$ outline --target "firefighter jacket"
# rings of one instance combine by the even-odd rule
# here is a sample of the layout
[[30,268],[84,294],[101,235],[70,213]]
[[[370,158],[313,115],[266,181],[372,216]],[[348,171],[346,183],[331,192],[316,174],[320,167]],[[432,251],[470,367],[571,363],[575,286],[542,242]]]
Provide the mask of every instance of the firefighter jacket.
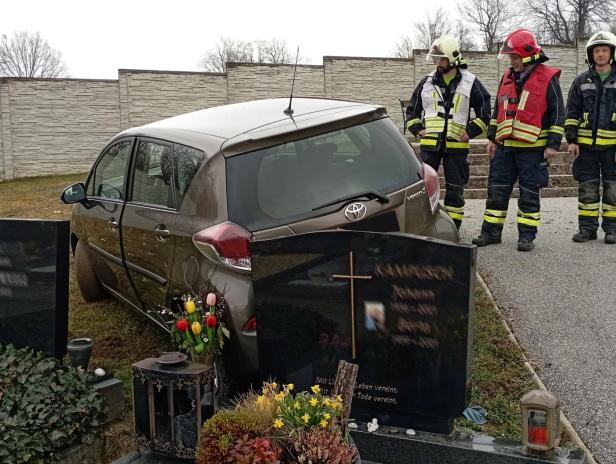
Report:
[[613,67],[611,73],[604,82],[594,70],[589,70],[579,75],[574,81],[569,92],[565,125],[565,134],[568,143],[575,143],[600,150],[616,146],[616,68]]
[[559,80],[560,70],[538,63],[522,73],[517,73],[510,69],[504,74],[501,80],[488,133],[488,139],[501,144],[516,151],[543,150],[546,146],[551,148],[558,149],[564,132],[563,128],[565,116],[564,105]]
[[[421,150],[468,153],[469,142],[459,142],[465,131],[471,139],[486,132],[489,120],[490,106],[490,95],[478,79],[471,73],[465,70],[459,69],[456,75],[447,86],[441,74],[434,71],[421,81],[414,91],[409,105],[406,110],[407,128],[415,136],[424,128],[427,132],[420,142]],[[471,108],[474,110],[476,117],[469,121]]]

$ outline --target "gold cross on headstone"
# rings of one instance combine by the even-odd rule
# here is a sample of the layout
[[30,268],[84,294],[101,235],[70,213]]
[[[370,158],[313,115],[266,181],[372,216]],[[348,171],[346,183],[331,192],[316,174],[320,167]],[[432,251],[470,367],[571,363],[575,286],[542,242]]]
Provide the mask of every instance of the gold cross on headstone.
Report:
[[352,359],[356,359],[356,340],[355,317],[355,309],[354,286],[354,280],[358,279],[365,280],[369,280],[373,278],[370,276],[354,275],[354,261],[353,254],[352,250],[349,254],[350,270],[348,275],[344,275],[336,274],[332,275],[332,278],[337,279],[349,279],[350,281],[351,314],[352,326]]

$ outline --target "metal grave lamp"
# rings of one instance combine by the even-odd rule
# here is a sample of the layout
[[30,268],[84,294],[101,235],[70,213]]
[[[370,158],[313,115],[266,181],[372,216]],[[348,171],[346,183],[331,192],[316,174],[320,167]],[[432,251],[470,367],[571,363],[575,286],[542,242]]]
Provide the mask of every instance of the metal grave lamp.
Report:
[[551,392],[536,389],[529,392],[521,398],[520,403],[522,426],[522,431],[521,436],[525,451],[538,454],[549,455],[560,442],[560,402]]
[[203,364],[186,361],[186,356],[181,353],[166,353],[158,358],[147,358],[132,365],[133,377],[133,396],[135,429],[137,446],[140,451],[149,451],[182,458],[194,459],[203,422],[213,415],[215,411],[213,390],[214,386],[214,368]]

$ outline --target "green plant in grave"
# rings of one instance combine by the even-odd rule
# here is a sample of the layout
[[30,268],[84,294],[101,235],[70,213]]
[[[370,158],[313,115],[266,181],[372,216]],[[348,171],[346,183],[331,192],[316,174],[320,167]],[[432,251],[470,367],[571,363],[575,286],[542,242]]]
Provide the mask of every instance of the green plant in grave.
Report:
[[71,367],[64,367],[57,359],[45,357],[28,349],[17,349],[10,345],[6,346],[0,345],[0,462],[4,464],[38,463],[55,463],[58,451],[72,445],[82,443],[92,443],[101,431],[106,413],[103,398],[86,383],[86,374]]

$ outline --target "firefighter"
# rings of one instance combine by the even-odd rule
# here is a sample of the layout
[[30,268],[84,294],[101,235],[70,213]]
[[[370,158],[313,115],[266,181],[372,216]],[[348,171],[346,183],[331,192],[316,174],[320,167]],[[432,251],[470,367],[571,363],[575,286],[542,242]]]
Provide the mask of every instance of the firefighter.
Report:
[[[579,231],[572,236],[573,241],[582,242],[596,239],[599,222],[600,208],[602,217],[602,228],[605,233],[604,241],[608,244],[616,244],[616,164],[615,160],[616,144],[616,70],[614,66],[614,56],[616,45],[616,35],[602,31],[593,35],[588,42],[586,48],[589,70],[579,75],[573,83],[569,92],[565,130],[565,135],[569,145],[568,150],[574,158],[572,171],[575,179],[579,182],[578,195],[578,217]],[[601,177],[603,182],[603,200],[600,196],[599,186]]]
[[[459,230],[464,216],[464,188],[469,179],[469,167],[467,159],[469,148],[469,139],[477,137],[486,132],[490,116],[490,95],[476,76],[466,70],[467,64],[460,53],[458,41],[451,36],[445,35],[435,40],[426,58],[434,62],[436,69],[423,79],[414,90],[410,103],[406,110],[407,128],[413,135],[420,137],[421,158],[437,172],[442,159],[445,178],[445,209]],[[470,121],[470,111],[472,107],[476,117]]]
[[506,71],[501,79],[488,132],[488,153],[491,159],[488,183],[488,196],[480,236],[472,240],[478,247],[500,243],[510,196],[517,179],[520,193],[518,203],[517,222],[519,238],[517,248],[520,252],[534,249],[534,241],[540,221],[540,189],[548,185],[549,177],[547,159],[555,155],[561,143],[565,113],[559,81],[560,70],[543,64],[548,59],[529,30],[519,28],[507,37],[500,51],[499,58],[509,57],[511,67]]

